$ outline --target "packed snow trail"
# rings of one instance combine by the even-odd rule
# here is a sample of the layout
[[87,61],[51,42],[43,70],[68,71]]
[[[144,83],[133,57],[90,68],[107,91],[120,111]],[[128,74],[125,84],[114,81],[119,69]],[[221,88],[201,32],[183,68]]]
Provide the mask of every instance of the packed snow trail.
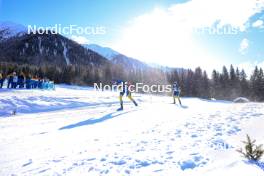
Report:
[[[243,146],[241,141],[245,139],[245,135],[248,134],[257,140],[257,143],[264,143],[263,129],[264,119],[264,105],[260,103],[235,104],[223,101],[210,101],[193,98],[182,98],[184,106],[173,105],[171,97],[143,95],[134,95],[139,104],[137,108],[130,102],[125,100],[124,111],[115,111],[120,106],[115,92],[95,92],[89,88],[85,88],[69,86],[60,86],[54,91],[26,90],[4,91],[0,92],[0,143],[0,175],[6,176],[13,175],[22,176],[42,175],[40,176],[61,175],[73,176],[80,175],[90,176],[105,175],[152,175],[207,176],[216,175],[235,175],[246,176],[251,175],[260,176],[264,175],[261,161],[259,166],[247,163],[235,150]],[[17,115],[11,116],[13,108],[16,108]]]

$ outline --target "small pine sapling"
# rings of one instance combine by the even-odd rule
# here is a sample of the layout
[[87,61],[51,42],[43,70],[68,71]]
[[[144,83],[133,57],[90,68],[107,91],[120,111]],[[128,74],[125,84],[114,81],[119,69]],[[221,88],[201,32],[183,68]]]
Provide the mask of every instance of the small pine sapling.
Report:
[[245,143],[244,151],[241,147],[239,150],[236,150],[240,153],[246,158],[251,161],[259,161],[264,153],[264,150],[262,149],[262,145],[256,145],[256,140],[251,140],[251,139],[248,134],[247,137],[247,141],[243,141],[244,145]]

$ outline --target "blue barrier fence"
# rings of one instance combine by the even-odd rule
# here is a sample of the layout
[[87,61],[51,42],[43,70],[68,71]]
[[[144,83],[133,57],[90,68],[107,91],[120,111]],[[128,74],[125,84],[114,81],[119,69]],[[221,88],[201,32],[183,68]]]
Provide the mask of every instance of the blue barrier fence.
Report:
[[4,88],[4,87],[8,88],[19,89],[27,88],[25,89],[38,89],[51,90],[55,90],[55,85],[53,81],[44,80],[40,80],[28,79],[24,81],[12,82],[5,80],[0,88]]

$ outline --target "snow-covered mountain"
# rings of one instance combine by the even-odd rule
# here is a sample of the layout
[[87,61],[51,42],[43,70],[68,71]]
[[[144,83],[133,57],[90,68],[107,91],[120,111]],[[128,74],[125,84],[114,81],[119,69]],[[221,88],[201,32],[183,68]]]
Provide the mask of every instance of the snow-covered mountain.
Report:
[[103,47],[99,45],[95,44],[85,44],[83,45],[86,49],[87,48],[96,52],[108,59],[111,60],[116,56],[120,54],[120,53],[108,47]]
[[8,30],[8,32],[7,36],[5,36],[6,38],[21,34],[23,34],[27,32],[27,28],[23,25],[9,21],[2,21],[4,22],[0,22],[0,29],[4,29]]
[[151,68],[151,67],[143,62],[136,59],[125,56],[126,55],[119,54],[112,58],[111,62],[115,64],[118,64],[124,66],[124,69],[125,67],[127,71],[129,70],[133,71],[138,70],[142,70],[146,69]]
[[136,72],[136,70],[141,70],[146,69],[152,67],[139,60],[129,57],[114,50],[108,47],[103,47],[99,45],[95,44],[89,44],[87,45],[82,45],[86,48],[96,52],[97,53],[108,59],[114,64],[121,65],[128,71]]
[[181,70],[187,70],[185,69],[179,68],[175,68],[164,66],[158,64],[152,63],[146,63],[134,58],[129,57],[124,54],[126,53],[120,53],[108,47],[103,47],[99,45],[95,44],[84,44],[83,46],[88,49],[92,50],[103,56],[111,61],[115,64],[121,64],[125,66],[126,68],[139,69],[145,68],[148,67],[156,68],[165,71],[170,71],[174,69]]
[[40,65],[51,64],[59,67],[67,65],[72,65],[97,66],[104,66],[110,62],[105,58],[92,50],[88,50],[83,47],[77,43],[61,35],[48,33],[42,34],[27,34],[20,35],[7,39],[0,43],[0,57],[1,61],[10,62],[21,64],[28,64],[40,66]]
[[[251,176],[264,176],[264,158],[257,164],[247,162],[236,150],[245,145],[241,142],[245,140],[246,134],[257,140],[257,144],[264,144],[263,128],[264,118],[264,103],[254,103],[236,104],[225,101],[212,101],[194,98],[182,98],[183,106],[171,104],[171,97],[144,95],[140,94],[132,94],[139,104],[137,108],[124,97],[124,111],[115,111],[119,107],[118,92],[96,91],[89,87],[66,86],[57,86],[55,91],[29,90],[14,90],[0,89],[0,169],[0,176],[20,175],[29,176],[35,175],[40,176],[55,175],[66,176],[96,176],[111,175],[162,176]],[[12,115],[15,110],[17,115]]]

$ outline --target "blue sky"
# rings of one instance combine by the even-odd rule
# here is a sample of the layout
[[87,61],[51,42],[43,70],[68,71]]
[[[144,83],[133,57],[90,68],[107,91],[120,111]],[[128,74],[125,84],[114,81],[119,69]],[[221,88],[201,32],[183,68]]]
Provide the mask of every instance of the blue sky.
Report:
[[1,0],[0,19],[2,21],[10,21],[22,24],[26,26],[28,25],[47,26],[52,26],[56,24],[60,24],[67,26],[72,24],[80,26],[105,26],[107,33],[103,36],[89,36],[89,39],[93,42],[103,44],[114,39],[113,38],[118,34],[119,27],[126,23],[129,19],[147,12],[156,7],[166,8],[169,4],[177,2],[178,3],[183,1],[179,0],[149,0],[145,1],[139,0],[128,1],[120,0],[73,0],[43,0],[39,1],[33,0],[25,0],[22,4],[20,0]]
[[[102,35],[84,35],[78,36],[70,34],[65,35],[80,42],[94,43],[110,47],[129,56],[151,63],[156,63],[169,66],[180,67],[188,67],[193,68],[197,66],[201,66],[209,71],[213,68],[221,69],[222,65],[233,65],[245,68],[249,72],[255,65],[264,66],[264,52],[263,48],[264,40],[264,0],[255,1],[251,0],[151,0],[144,1],[140,0],[127,1],[121,0],[45,0],[40,1],[32,0],[0,0],[0,21],[10,21],[24,25],[51,26],[59,23],[63,26],[76,25],[83,27],[90,26],[102,26],[106,28],[106,33]],[[236,30],[236,34],[223,34],[215,33],[213,34],[192,32],[196,29],[215,28],[219,29],[227,28]]]

